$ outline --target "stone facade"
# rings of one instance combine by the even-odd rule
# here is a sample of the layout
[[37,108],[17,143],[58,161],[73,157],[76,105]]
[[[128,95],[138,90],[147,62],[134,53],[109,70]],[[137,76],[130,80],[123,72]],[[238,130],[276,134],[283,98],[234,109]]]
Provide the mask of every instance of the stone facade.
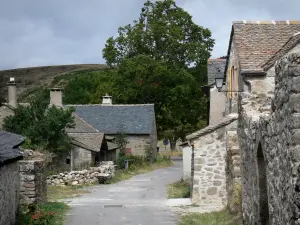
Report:
[[105,182],[106,180],[112,176],[114,176],[115,171],[115,167],[113,163],[114,162],[108,161],[104,162],[101,162],[99,167],[92,167],[88,170],[76,171],[67,172],[49,176],[47,180],[48,185],[65,186],[63,185],[75,185],[88,184],[97,183],[97,184]]
[[26,204],[46,202],[47,200],[47,188],[46,177],[44,171],[45,164],[43,160],[21,160],[20,162],[19,160],[20,180],[20,197],[21,203]]
[[[267,113],[254,117],[249,113],[248,109],[241,107],[241,114],[239,120],[239,127],[238,131],[240,147],[241,147],[243,199],[244,224],[266,224],[268,220],[270,224],[300,224],[300,209],[299,196],[300,190],[299,186],[300,180],[300,144],[299,140],[300,118],[299,114],[300,112],[299,102],[300,92],[300,54],[292,54],[285,57],[278,62],[275,69],[276,74],[275,81],[275,95],[272,102],[272,113]],[[267,96],[261,94],[256,105],[262,105],[263,102],[269,102]]]
[[71,157],[71,170],[81,170],[86,169],[94,165],[95,159],[95,158],[91,156],[93,155],[91,151],[85,149],[77,146],[74,146],[72,150]]
[[193,164],[193,181],[192,202],[202,207],[214,208],[214,210],[223,209],[227,204],[226,179],[226,163],[225,163],[227,155],[226,148],[226,131],[231,129],[230,127],[234,125],[238,115],[230,115],[222,120],[218,123],[207,127],[191,135],[186,136],[193,148],[192,160]]
[[16,223],[16,216],[18,212],[19,206],[19,195],[20,183],[19,168],[18,163],[16,160],[15,162],[1,166],[0,167],[0,221],[0,225],[12,225]]
[[[148,135],[126,135],[126,139],[129,143],[126,146],[126,148],[132,152],[132,154],[137,155],[145,155],[145,148],[151,144],[149,143],[155,143],[155,146],[157,142],[156,141],[152,142],[152,137]],[[156,156],[156,153],[155,154]]]

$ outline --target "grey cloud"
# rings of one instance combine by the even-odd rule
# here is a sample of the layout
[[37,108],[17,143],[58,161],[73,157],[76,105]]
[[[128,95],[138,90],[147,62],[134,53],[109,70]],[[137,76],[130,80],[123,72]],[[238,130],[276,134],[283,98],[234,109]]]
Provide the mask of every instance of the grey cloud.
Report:
[[[102,56],[102,49],[108,37],[116,34],[118,27],[130,23],[137,18],[144,0],[91,0],[87,1],[77,0],[54,0],[50,1],[30,0],[14,0],[6,1],[2,0],[0,4],[0,52],[1,56],[0,69],[34,66],[76,63],[104,63]],[[297,10],[300,6],[300,1],[296,0],[211,0],[178,0],[177,3],[192,15],[196,23],[211,30],[216,42],[212,57],[226,56],[232,21],[237,20],[295,20],[299,19]]]

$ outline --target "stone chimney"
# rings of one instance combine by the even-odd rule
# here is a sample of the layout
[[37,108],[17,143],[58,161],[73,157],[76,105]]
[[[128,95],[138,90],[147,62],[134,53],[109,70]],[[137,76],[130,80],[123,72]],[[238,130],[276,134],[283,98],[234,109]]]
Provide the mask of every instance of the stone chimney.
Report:
[[60,88],[51,88],[50,91],[50,105],[49,105],[50,107],[54,105],[54,106],[58,107],[62,107],[63,106],[62,101],[62,90],[64,89]]
[[16,84],[15,80],[12,76],[9,81],[8,83],[7,81],[8,89],[8,104],[15,108],[17,107],[17,99]]
[[112,105],[112,96],[109,96],[107,93],[106,95],[102,97],[102,105]]

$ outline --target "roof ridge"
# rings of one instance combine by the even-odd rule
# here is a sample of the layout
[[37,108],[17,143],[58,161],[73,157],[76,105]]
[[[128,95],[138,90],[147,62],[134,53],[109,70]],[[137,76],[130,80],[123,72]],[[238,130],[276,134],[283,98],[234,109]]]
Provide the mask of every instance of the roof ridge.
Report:
[[202,136],[206,134],[214,131],[219,128],[229,124],[238,119],[238,114],[234,113],[232,113],[223,118],[216,123],[208,126],[204,128],[186,136],[186,139],[189,140]]
[[[75,113],[77,112],[73,112],[74,116],[75,114],[79,119],[92,128],[96,131],[99,132],[99,130],[98,130],[88,123],[82,118],[78,115]],[[91,131],[91,133],[92,133],[92,132]]]
[[206,61],[210,62],[208,61],[225,61],[228,59],[214,58],[210,58]]
[[234,21],[231,23],[236,24],[255,24],[259,25],[260,24],[264,25],[268,24],[272,25],[270,24],[276,25],[285,24],[289,25],[294,24],[300,24],[300,21],[296,20],[283,20],[279,21],[271,20],[266,20],[258,21],[260,20],[255,21],[249,20],[245,20],[241,21]]

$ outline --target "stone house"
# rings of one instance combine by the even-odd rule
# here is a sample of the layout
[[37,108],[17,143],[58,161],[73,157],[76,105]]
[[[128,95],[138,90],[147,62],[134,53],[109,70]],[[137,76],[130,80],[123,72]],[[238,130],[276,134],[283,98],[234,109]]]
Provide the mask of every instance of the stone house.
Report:
[[[244,224],[299,224],[298,190],[297,182],[299,178],[298,169],[299,161],[298,156],[300,152],[297,133],[299,128],[298,123],[298,95],[299,57],[296,53],[300,52],[300,21],[260,21],[256,22],[246,21],[233,22],[224,75],[226,83],[224,92],[219,92],[225,96],[225,117],[219,122],[227,124],[223,128],[223,132],[218,131],[218,123],[210,126],[187,137],[189,145],[192,146],[192,162],[193,198],[198,205],[205,205],[208,193],[200,191],[202,185],[207,184],[210,180],[204,178],[200,171],[210,162],[214,162],[218,158],[207,156],[207,152],[212,153],[218,149],[224,153],[223,161],[225,170],[226,189],[222,193],[226,195],[225,203],[231,211],[237,210],[235,203],[238,187],[241,186],[242,192],[242,203]],[[210,130],[211,140],[202,136],[196,137],[197,133],[202,135],[206,130]],[[207,171],[207,175],[213,178],[217,175]],[[209,184],[215,193],[215,184]],[[213,207],[213,200],[207,203]],[[232,122],[226,122],[231,116]]]
[[116,137],[117,133],[122,133],[126,135],[126,139],[128,142],[126,150],[134,155],[145,155],[145,149],[149,146],[152,150],[153,156],[155,157],[157,153],[157,137],[154,104],[125,105],[116,105],[112,104],[112,97],[105,95],[102,104],[84,105],[65,105],[65,107],[74,107],[76,115],[78,116],[98,131],[103,133],[111,137]]
[[16,223],[16,217],[18,213],[20,200],[19,201],[20,185],[20,178],[18,160],[23,159],[23,154],[19,151],[19,146],[24,142],[25,138],[21,136],[11,133],[4,131],[0,131],[0,213],[0,225],[8,225]]
[[[225,72],[227,90],[239,90],[243,92],[227,95],[227,113],[238,112],[239,116],[236,131],[240,152],[240,162],[242,193],[243,220],[245,224],[300,224],[297,197],[298,193],[296,182],[298,178],[297,169],[297,155],[300,150],[297,146],[297,123],[296,97],[299,90],[296,83],[299,69],[299,55],[291,55],[300,51],[300,21],[281,21],[263,22],[233,22],[231,37],[228,52],[228,59]],[[228,164],[233,163],[231,159]]]

